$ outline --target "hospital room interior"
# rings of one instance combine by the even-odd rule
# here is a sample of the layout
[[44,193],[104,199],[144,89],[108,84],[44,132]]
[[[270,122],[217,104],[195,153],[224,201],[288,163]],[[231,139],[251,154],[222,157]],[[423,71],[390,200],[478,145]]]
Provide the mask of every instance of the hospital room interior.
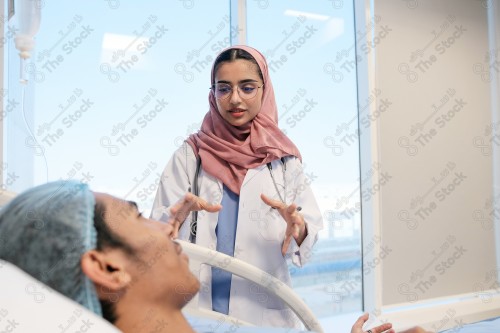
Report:
[[[199,277],[201,266],[216,265],[256,284],[253,293],[275,292],[300,319],[301,330],[315,332],[348,332],[362,313],[370,314],[361,332],[375,333],[372,327],[390,322],[397,333],[418,325],[428,332],[465,333],[500,332],[500,2],[493,0],[306,0],[144,1],[121,1],[2,0],[2,52],[0,58],[2,105],[0,136],[1,175],[0,210],[23,191],[52,181],[69,180],[87,184],[91,190],[134,202],[145,217],[152,214],[166,164],[187,138],[199,131],[214,96],[212,65],[221,51],[238,44],[258,49],[265,59],[277,106],[277,127],[300,151],[304,183],[294,190],[296,195],[311,188],[320,211],[322,226],[303,267],[286,260],[291,284],[275,289],[257,268],[225,254],[189,242],[181,243],[194,275]],[[74,309],[88,310],[0,258],[0,332],[73,332],[79,328]],[[293,332],[284,327],[257,326],[201,308],[196,297],[182,311],[212,323],[206,332]],[[253,210],[248,220],[264,239],[276,237],[268,232],[265,216]],[[95,332],[115,331],[96,315],[88,312]],[[281,182],[279,169],[274,176],[268,163],[272,179]],[[240,85],[230,93],[244,96]],[[305,205],[295,213],[308,214]],[[0,234],[0,250],[7,237]]]

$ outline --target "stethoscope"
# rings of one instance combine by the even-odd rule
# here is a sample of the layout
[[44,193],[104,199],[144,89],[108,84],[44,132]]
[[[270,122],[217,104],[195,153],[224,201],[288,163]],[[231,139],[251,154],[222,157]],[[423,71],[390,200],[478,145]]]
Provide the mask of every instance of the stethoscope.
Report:
[[[194,179],[192,187],[190,182],[189,186],[188,191],[192,193],[196,196],[199,196],[199,185],[198,180],[201,169],[201,159],[199,155],[198,154],[197,159],[197,160]],[[190,223],[190,235],[189,239],[191,243],[196,243],[197,224],[198,212],[199,211],[193,211],[192,214],[192,219]]]
[[285,204],[286,204],[286,191],[287,185],[286,178],[285,173],[286,175],[286,162],[284,157],[283,157],[279,160],[281,160],[283,168],[283,180],[284,188],[283,192],[284,194],[283,198],[279,190],[275,179],[273,170],[272,165],[270,162],[267,165],[269,171],[275,188],[278,195],[281,201]]
[[[286,190],[287,186],[286,177],[286,161],[284,157],[283,157],[279,160],[281,160],[283,167],[283,183],[284,188],[283,193],[284,193],[284,197],[282,197],[275,180],[271,163],[267,163],[267,165],[277,193],[281,201],[286,205],[286,196],[287,192]],[[303,208],[299,206],[295,209],[300,212]],[[271,208],[275,209],[275,206]]]
[[[283,168],[283,186],[284,188],[282,197],[275,179],[273,170],[271,162],[266,164],[268,169],[275,188],[278,195],[281,201],[286,205],[286,191],[287,187],[286,176],[286,161],[284,157],[279,160],[281,160]],[[189,186],[188,191],[192,193],[196,196],[199,196],[199,185],[198,181],[201,168],[201,159],[198,154],[197,159],[196,167],[192,187],[190,182]],[[192,211],[192,219],[190,225],[190,235],[189,239],[191,243],[196,243],[197,223],[198,211]]]

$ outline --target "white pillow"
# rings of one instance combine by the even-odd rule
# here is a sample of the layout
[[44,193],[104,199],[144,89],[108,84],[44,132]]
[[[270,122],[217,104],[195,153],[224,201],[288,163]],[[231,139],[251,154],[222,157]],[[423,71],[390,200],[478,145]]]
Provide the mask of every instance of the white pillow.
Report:
[[0,332],[55,332],[60,333],[89,332],[121,332],[108,322],[67,297],[51,289],[14,265],[0,260]]

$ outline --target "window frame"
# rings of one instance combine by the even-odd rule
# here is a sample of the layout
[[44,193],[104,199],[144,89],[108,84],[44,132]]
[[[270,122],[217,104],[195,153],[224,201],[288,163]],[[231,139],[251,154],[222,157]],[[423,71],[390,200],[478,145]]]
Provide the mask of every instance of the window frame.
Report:
[[[363,286],[363,306],[365,312],[369,312],[386,321],[392,322],[397,330],[407,329],[419,325],[430,330],[432,326],[441,324],[443,317],[452,306],[456,312],[455,317],[464,320],[463,324],[494,318],[500,316],[500,288],[484,291],[489,293],[489,301],[485,303],[478,293],[467,293],[445,297],[435,298],[414,303],[404,303],[393,305],[384,305],[382,297],[377,291],[383,289],[383,272],[382,263],[373,269],[373,274],[364,277]],[[381,195],[379,191],[372,198],[371,203],[362,205],[361,214],[363,243],[367,244],[375,235],[381,235],[383,214],[382,213]],[[367,99],[371,91],[377,86],[376,82],[382,75],[376,68],[377,51],[376,49],[366,61],[358,63],[356,68],[358,77],[358,105]],[[380,145],[380,138],[378,126],[371,126],[360,138],[360,162],[362,175],[368,171],[373,162],[378,160],[381,154]],[[366,22],[380,12],[376,11],[377,2],[372,0],[355,0],[355,11],[356,31],[363,31],[367,25]],[[498,30],[498,24],[500,20],[500,5],[495,2],[490,2],[488,9],[488,23],[490,48],[494,48],[500,44],[500,34],[493,38],[494,32]],[[500,82],[499,72],[491,72],[496,78],[492,79],[491,91],[497,91],[496,106],[494,100],[492,107],[497,109],[500,104],[500,95],[495,83]],[[497,267],[500,267],[500,219],[496,218],[496,241]],[[375,25],[367,33],[363,40],[370,41],[375,35]],[[372,259],[377,250],[362,256],[364,265]],[[370,187],[379,182],[378,175],[362,185]],[[375,112],[379,106],[375,100],[370,107],[370,112]],[[450,320],[442,329],[453,329],[454,322]],[[493,160],[494,165],[498,165],[499,152],[497,147],[496,156]],[[496,177],[496,183],[500,183],[500,177]],[[493,184],[497,189],[500,185]]]
[[[4,185],[4,162],[3,158],[4,154],[4,146],[5,142],[4,137],[4,117],[1,117],[0,122],[0,165],[2,166],[0,169],[0,173],[2,188],[0,191],[0,208],[15,197],[16,193],[3,189]],[[0,74],[2,78],[0,85],[0,91],[5,91],[6,87],[6,81],[8,70],[5,65],[5,54],[8,50],[7,43],[5,43],[0,54]],[[5,15],[6,8],[5,1],[0,1],[0,11],[2,19],[1,22],[4,24],[0,24],[0,35],[4,37],[6,19],[9,15]],[[2,96],[2,112],[4,109],[4,99]]]

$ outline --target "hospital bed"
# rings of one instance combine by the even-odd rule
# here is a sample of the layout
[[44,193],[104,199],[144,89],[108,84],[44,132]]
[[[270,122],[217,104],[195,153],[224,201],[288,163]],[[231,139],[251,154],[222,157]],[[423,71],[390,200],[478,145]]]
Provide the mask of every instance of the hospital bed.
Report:
[[[12,264],[0,260],[0,317],[0,332],[63,332],[85,331],[89,330],[97,332],[120,332],[116,328],[104,320],[65,296],[53,290]],[[183,241],[179,241],[184,251],[190,258],[190,268],[194,274],[198,274],[201,264],[205,264],[220,268],[254,282],[283,300],[294,312],[308,330],[323,333],[321,326],[309,308],[293,291],[290,287],[268,274],[244,262],[216,251]],[[305,331],[284,328],[278,328],[256,327],[241,320],[212,311],[198,308],[197,303],[199,296],[195,296],[183,310],[189,322],[197,332],[280,333],[292,333]]]
[[[45,285],[11,263],[0,260],[0,332],[30,333],[35,332],[55,332],[60,333],[83,332],[116,333],[122,332],[107,321],[91,312],[79,304]],[[279,328],[255,327],[236,319],[225,316],[221,315],[191,308],[185,311],[186,316],[196,332],[205,333],[218,332],[255,333],[296,333],[304,331]],[[142,330],[138,326],[138,332]]]
[[103,319],[72,300],[49,288],[11,263],[0,261],[0,332],[12,332],[16,333],[27,332],[47,332],[70,333],[79,331],[100,332],[106,333],[119,332],[115,327]]
[[[323,330],[318,320],[302,299],[287,285],[273,276],[247,263],[235,258],[208,248],[203,247],[181,240],[177,240],[189,258],[190,269],[195,276],[199,277],[200,266],[204,264],[219,268],[255,283],[262,287],[282,300],[297,316],[302,322],[307,330],[319,333],[323,333]],[[236,319],[228,316],[224,316],[219,313],[208,310],[198,308],[198,294],[187,305],[184,312],[188,315],[201,316],[228,323],[235,322]],[[251,324],[241,322],[247,326]]]
[[[68,333],[78,331],[85,331],[105,333],[121,332],[102,318],[97,316],[72,300],[49,288],[14,265],[0,260],[0,332],[49,332]],[[255,327],[230,317],[204,310],[196,309],[196,299],[192,299],[184,311],[189,321],[197,332],[275,333],[290,333],[299,331],[287,329]],[[453,328],[439,333],[500,333],[500,317]],[[199,263],[214,261],[213,253],[204,250],[198,251],[189,244],[183,244],[183,248],[193,257],[191,265],[195,269]],[[237,274],[241,273],[241,264],[232,259],[232,263],[225,268]],[[294,311],[299,316],[308,311],[302,312],[303,305],[300,300]],[[295,298],[288,295],[286,291],[283,300],[289,304],[294,304]],[[329,333],[345,333],[332,330],[328,330]],[[305,316],[306,324],[312,317]],[[235,321],[238,325],[234,326]]]

